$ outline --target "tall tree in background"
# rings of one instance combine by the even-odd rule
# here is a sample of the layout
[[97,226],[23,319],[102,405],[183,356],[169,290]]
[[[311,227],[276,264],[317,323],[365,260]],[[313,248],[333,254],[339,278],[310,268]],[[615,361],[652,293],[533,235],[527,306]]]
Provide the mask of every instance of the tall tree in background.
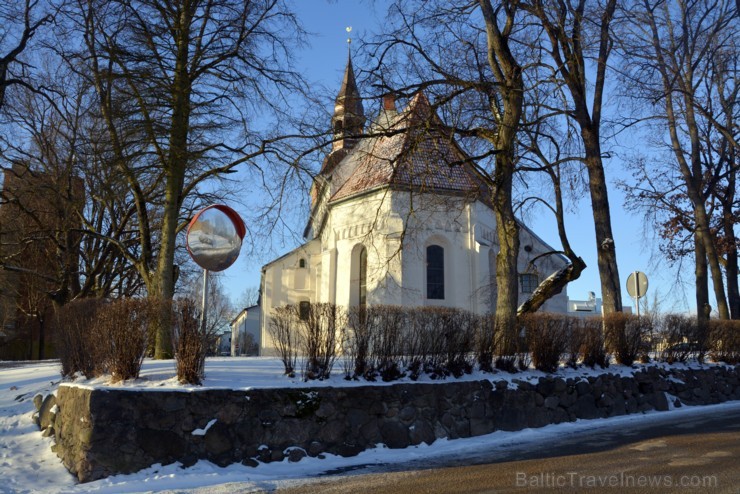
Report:
[[[739,30],[735,22],[735,36],[727,40],[727,45],[715,51],[712,55],[708,81],[704,84],[708,97],[705,105],[700,106],[699,111],[712,124],[705,127],[709,132],[705,132],[706,157],[711,163],[712,177],[712,194],[719,207],[720,225],[717,236],[720,242],[719,248],[720,262],[724,263],[727,285],[728,308],[731,319],[740,319],[740,288],[738,284],[738,249],[740,245],[734,228],[740,221],[740,199],[735,192],[740,164],[740,126],[737,122],[740,118],[740,62]],[[735,10],[735,19],[740,22],[740,12]]]
[[[717,232],[712,223],[712,210],[708,200],[718,186],[725,184],[725,197],[734,197],[734,171],[736,167],[737,130],[733,128],[736,108],[721,105],[722,99],[732,95],[736,89],[726,87],[737,81],[736,72],[728,77],[729,64],[716,62],[728,55],[737,60],[736,40],[738,36],[737,10],[733,3],[726,0],[715,1],[675,2],[642,0],[638,10],[629,12],[634,21],[630,26],[630,34],[624,38],[625,66],[636,95],[653,104],[659,104],[661,109],[656,115],[664,124],[668,136],[666,146],[673,155],[676,171],[681,179],[681,188],[678,194],[686,198],[691,208],[690,217],[679,222],[692,230],[695,263],[696,301],[700,320],[707,317],[709,304],[707,266],[710,272],[720,318],[730,318],[730,313],[725,292]],[[735,244],[734,233],[729,236]]]
[[[82,50],[61,53],[94,86],[107,139],[110,143],[110,162],[124,178],[135,208],[138,242],[136,266],[151,298],[172,299],[175,283],[174,260],[178,232],[187,225],[181,209],[207,180],[232,172],[241,164],[251,165],[255,157],[267,154],[284,156],[273,139],[258,134],[250,120],[257,110],[283,114],[280,108],[288,108],[286,92],[297,93],[305,89],[297,75],[289,70],[291,49],[300,42],[302,30],[282,0],[235,1],[231,0],[75,0],[66,11],[70,37],[82,32]],[[155,356],[159,358],[170,356],[168,315],[164,311],[157,333]],[[148,201],[152,194],[162,199],[156,202]],[[284,175],[294,173],[286,167]]]
[[4,105],[7,88],[14,85],[21,86],[34,91],[38,90],[30,81],[26,68],[26,64],[21,59],[22,54],[27,49],[32,38],[45,25],[52,21],[52,16],[45,11],[46,4],[38,0],[12,0],[0,3],[0,110]]
[[[622,311],[621,291],[608,195],[602,155],[602,143],[601,128],[608,61],[612,50],[613,41],[610,29],[616,5],[616,0],[594,3],[584,1],[568,2],[556,0],[541,0],[522,3],[522,7],[535,16],[546,34],[545,48],[551,58],[553,72],[562,78],[569,96],[565,110],[578,124],[585,156],[583,161],[588,172],[597,248],[597,260],[600,278],[604,313]],[[592,6],[587,9],[587,2]]]
[[[126,205],[128,196],[118,173],[100,164],[106,159],[106,147],[99,130],[90,89],[59,60],[46,56],[42,74],[35,75],[50,91],[50,95],[42,95],[24,88],[14,92],[7,100],[5,118],[14,126],[14,134],[0,136],[0,142],[7,160],[14,165],[8,172],[19,183],[23,183],[36,194],[39,181],[43,184],[45,202],[31,201],[10,197],[4,198],[17,204],[29,218],[45,213],[46,205],[76,204],[60,210],[54,220],[33,232],[35,238],[56,238],[56,248],[42,266],[57,266],[43,276],[56,276],[56,287],[48,294],[58,306],[76,298],[95,296],[102,297],[132,295],[142,283],[131,276],[132,264],[125,262],[125,253],[118,250],[112,242],[104,242],[102,237],[115,238],[122,244],[131,244],[130,223],[132,208]],[[0,258],[0,263],[13,261]],[[65,252],[64,257],[53,252]]]

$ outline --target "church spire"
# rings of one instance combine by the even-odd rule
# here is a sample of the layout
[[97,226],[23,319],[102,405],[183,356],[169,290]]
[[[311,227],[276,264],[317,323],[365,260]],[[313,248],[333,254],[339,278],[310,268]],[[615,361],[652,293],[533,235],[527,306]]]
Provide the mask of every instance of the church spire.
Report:
[[351,54],[348,53],[347,64],[340,89],[335,101],[334,115],[332,121],[333,134],[335,140],[333,144],[332,151],[336,151],[340,149],[353,147],[357,140],[357,137],[362,134],[365,117],[361,97],[356,82],[352,63]]

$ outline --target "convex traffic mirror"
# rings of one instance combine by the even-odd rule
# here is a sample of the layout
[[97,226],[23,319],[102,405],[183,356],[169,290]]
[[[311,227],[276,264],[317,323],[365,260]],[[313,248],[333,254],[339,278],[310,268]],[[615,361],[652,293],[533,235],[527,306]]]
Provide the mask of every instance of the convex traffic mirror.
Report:
[[205,270],[216,272],[224,270],[233,264],[239,255],[242,243],[246,230],[244,223],[239,215],[232,209],[224,205],[212,205],[198,212],[191,221],[188,227],[186,238],[187,249],[194,261]]

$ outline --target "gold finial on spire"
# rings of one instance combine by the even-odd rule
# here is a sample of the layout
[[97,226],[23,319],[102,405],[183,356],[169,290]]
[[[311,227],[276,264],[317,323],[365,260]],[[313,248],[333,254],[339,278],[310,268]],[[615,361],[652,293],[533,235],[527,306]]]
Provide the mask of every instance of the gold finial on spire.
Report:
[[352,28],[353,27],[350,26],[346,27],[346,31],[348,34],[347,43],[350,44],[351,44],[351,39],[350,34],[352,30]]

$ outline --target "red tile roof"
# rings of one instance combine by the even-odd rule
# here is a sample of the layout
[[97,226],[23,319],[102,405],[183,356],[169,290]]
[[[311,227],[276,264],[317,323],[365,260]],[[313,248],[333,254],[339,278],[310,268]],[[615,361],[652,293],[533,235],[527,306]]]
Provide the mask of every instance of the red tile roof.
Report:
[[478,194],[482,192],[490,198],[490,190],[467,157],[441,128],[441,121],[433,111],[426,97],[421,93],[416,94],[404,112],[400,113],[386,130],[374,129],[377,136],[363,138],[339,166],[354,166],[354,171],[333,195],[330,201],[337,201],[381,187],[390,186],[424,192],[444,192]]

